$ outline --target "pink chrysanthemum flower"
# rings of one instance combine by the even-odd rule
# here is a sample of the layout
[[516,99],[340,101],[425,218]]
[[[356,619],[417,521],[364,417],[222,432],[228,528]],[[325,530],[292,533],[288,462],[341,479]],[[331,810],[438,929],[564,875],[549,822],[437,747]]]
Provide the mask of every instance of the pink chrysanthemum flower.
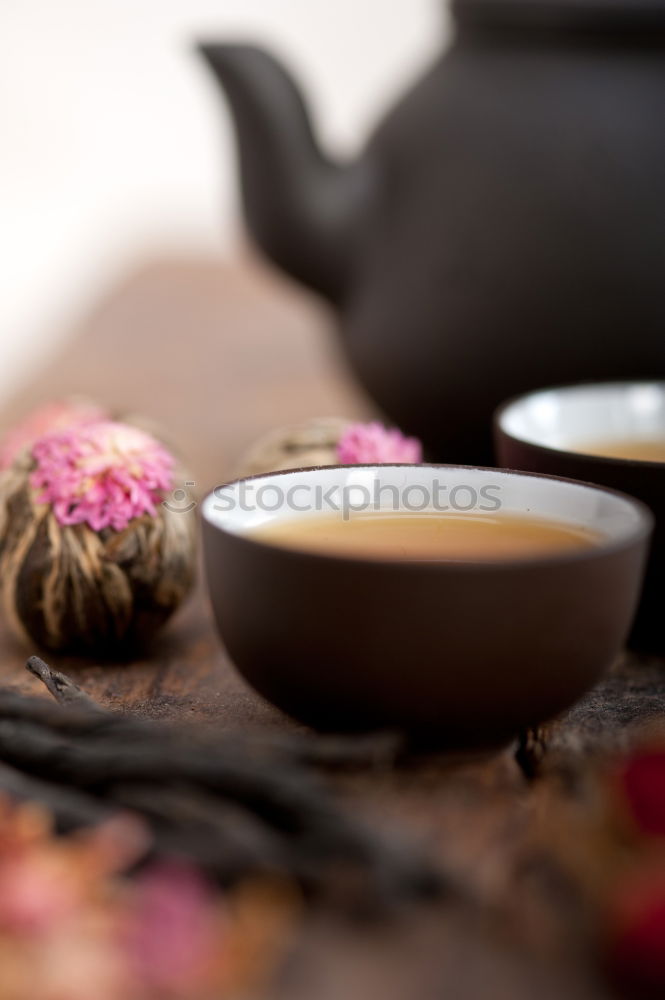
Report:
[[419,439],[404,436],[398,429],[388,429],[378,422],[352,424],[343,434],[337,445],[337,456],[340,464],[384,464],[399,463],[416,464],[422,461],[422,447]]
[[37,492],[37,502],[50,504],[57,520],[63,525],[87,524],[96,532],[108,527],[121,532],[130,521],[145,514],[155,515],[158,504],[173,485],[174,459],[159,442],[141,430],[125,424],[109,421],[102,421],[48,434],[33,444],[32,453],[36,466],[31,475],[30,484]]
[[13,427],[9,429],[0,443],[0,470],[8,468],[20,452],[29,447],[45,434],[72,427],[108,419],[108,413],[101,407],[89,400],[80,398],[72,398],[49,402],[38,407]]

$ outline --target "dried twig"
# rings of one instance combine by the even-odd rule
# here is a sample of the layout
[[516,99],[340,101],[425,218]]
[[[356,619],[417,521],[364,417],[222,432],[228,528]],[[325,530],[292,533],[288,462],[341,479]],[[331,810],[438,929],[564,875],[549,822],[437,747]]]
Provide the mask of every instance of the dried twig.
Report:
[[75,707],[82,710],[96,713],[109,714],[104,709],[91,699],[70,679],[60,672],[54,671],[38,656],[34,655],[26,661],[26,668],[43,682],[49,691],[60,704],[70,707]]

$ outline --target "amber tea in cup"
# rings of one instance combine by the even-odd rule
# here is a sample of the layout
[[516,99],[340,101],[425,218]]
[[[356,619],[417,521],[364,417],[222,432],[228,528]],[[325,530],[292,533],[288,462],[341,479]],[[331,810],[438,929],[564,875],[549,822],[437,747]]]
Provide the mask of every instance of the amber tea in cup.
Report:
[[259,541],[304,551],[359,558],[399,560],[419,562],[468,561],[532,558],[577,550],[599,543],[601,535],[584,527],[544,518],[513,514],[482,515],[441,513],[374,512],[356,513],[346,519],[339,513],[319,514],[315,516],[275,520],[253,530],[250,535]]
[[643,437],[587,439],[571,443],[569,447],[572,451],[596,456],[634,461],[665,462],[665,434],[661,437],[653,438]]

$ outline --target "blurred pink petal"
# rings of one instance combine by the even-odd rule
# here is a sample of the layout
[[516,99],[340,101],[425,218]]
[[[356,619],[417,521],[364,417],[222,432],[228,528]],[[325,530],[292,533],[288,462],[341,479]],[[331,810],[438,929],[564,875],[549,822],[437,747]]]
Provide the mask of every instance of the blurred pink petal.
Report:
[[84,847],[88,865],[97,874],[112,874],[122,872],[145,856],[152,843],[152,835],[146,823],[138,816],[128,812],[119,812],[94,827],[81,830],[71,836],[71,843],[75,845],[82,857]]
[[55,863],[54,859],[31,852],[19,857],[9,857],[0,866],[0,927],[13,932],[32,934],[42,932],[73,911],[79,900],[79,893],[66,866]]
[[389,429],[377,422],[364,424],[360,423],[351,425],[343,434],[337,445],[337,456],[340,464],[387,464],[398,463],[417,464],[422,461],[422,445],[418,439],[404,436],[398,429]]
[[137,897],[128,944],[141,981],[151,988],[172,990],[188,986],[194,989],[196,982],[202,979],[211,966],[220,945],[212,893],[199,873],[191,867],[174,862],[161,864],[153,868],[138,880]]

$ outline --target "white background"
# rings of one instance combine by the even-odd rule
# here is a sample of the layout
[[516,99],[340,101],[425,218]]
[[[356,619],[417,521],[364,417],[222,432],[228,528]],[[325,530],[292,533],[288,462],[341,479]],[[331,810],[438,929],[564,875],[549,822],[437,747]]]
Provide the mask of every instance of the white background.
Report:
[[69,324],[107,287],[148,255],[167,252],[232,252],[242,230],[236,190],[233,138],[223,103],[192,47],[197,37],[259,41],[286,58],[306,86],[323,138],[332,149],[351,155],[382,112],[440,47],[445,29],[442,0],[0,0],[0,398],[52,352]]

